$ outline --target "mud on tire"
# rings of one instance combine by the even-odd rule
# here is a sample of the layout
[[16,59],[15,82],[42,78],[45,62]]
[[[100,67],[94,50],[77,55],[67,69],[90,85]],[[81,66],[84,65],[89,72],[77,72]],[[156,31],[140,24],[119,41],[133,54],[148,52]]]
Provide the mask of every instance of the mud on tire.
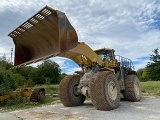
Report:
[[95,73],[91,80],[90,81],[90,93],[92,102],[95,108],[99,110],[111,110],[119,107],[120,99],[120,90],[117,78],[116,77],[112,72],[100,71],[102,72],[99,72]]
[[123,91],[122,92],[123,95],[125,100],[136,102],[136,101],[140,101],[141,97],[141,89],[140,82],[137,76],[135,75],[127,75],[124,82],[125,82],[125,90]]
[[85,96],[82,94],[77,92],[76,90],[77,90],[76,88],[79,84],[80,80],[80,76],[78,75],[69,75],[71,76],[66,76],[66,77],[62,79],[59,85],[59,94],[58,92],[60,100],[64,106],[69,107],[82,105],[85,99]]

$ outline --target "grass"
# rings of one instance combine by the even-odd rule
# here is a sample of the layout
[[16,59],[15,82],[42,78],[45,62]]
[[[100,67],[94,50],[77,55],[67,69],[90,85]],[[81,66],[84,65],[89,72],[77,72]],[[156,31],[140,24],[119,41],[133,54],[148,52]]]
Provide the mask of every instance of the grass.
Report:
[[[26,101],[29,101],[25,98],[23,98],[24,100],[24,102],[16,104],[0,104],[0,112],[10,111],[17,110],[26,109],[36,107],[40,107],[40,106],[53,104],[59,100],[59,98],[57,97],[53,97],[53,94],[58,94],[58,85],[39,85],[34,87],[35,88],[45,88],[46,92],[46,94],[45,98],[41,98],[40,102],[35,104],[36,103],[30,104]],[[142,92],[144,93],[141,95],[146,96],[160,96],[160,81],[149,81],[145,82],[141,82]],[[14,103],[11,99],[9,102],[10,103]]]
[[160,96],[160,81],[149,81],[145,82],[141,82],[142,92],[143,94],[141,95],[148,96],[158,96],[156,97]]

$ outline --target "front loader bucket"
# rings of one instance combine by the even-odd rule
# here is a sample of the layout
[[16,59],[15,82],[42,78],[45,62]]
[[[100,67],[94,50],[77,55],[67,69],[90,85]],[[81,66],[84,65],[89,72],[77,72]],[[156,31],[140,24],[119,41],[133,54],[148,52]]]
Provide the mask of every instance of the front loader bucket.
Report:
[[36,14],[21,25],[16,29],[9,34],[9,36],[14,39],[13,40],[15,45],[15,55],[14,66],[20,67],[18,66],[20,66],[29,64],[44,59],[54,56],[56,56],[61,53],[65,52],[70,49],[74,48],[78,43],[78,39],[77,34],[75,30],[69,22],[65,14],[64,13],[46,6]]

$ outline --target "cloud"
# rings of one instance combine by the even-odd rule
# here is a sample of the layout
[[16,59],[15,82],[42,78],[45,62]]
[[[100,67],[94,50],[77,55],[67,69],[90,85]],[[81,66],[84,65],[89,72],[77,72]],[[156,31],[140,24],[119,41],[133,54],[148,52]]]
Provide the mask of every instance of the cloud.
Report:
[[[11,38],[7,37],[8,33],[9,33],[24,22],[33,15],[46,5],[50,6],[63,12],[66,14],[69,20],[76,30],[78,34],[78,39],[82,42],[86,42],[92,49],[105,48],[103,47],[115,49],[116,53],[125,57],[129,58],[133,60],[136,68],[145,67],[147,59],[141,60],[140,62],[139,58],[148,57],[152,50],[156,48],[160,48],[160,2],[157,0],[140,0],[136,1],[128,0],[122,0],[121,2],[118,0],[109,0],[105,1],[97,0],[74,0],[70,1],[66,0],[31,0],[19,0],[17,3],[17,0],[1,0],[0,7],[0,43],[0,56],[6,53],[10,58],[10,50],[14,45]],[[73,63],[68,62],[67,63],[68,59],[58,58],[53,59],[67,72],[67,68]],[[76,65],[73,69],[79,69]],[[75,71],[70,69],[69,69],[71,71]]]
[[60,67],[62,71],[63,72],[61,73],[72,74],[76,71],[81,71],[81,68],[73,61],[66,58],[59,57],[56,57],[51,59],[52,60],[58,64],[59,64]]

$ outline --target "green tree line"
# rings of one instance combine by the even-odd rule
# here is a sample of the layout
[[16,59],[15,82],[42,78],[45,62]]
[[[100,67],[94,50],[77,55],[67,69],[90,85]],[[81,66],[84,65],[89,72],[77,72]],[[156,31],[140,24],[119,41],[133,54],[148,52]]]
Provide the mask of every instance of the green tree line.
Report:
[[145,68],[139,69],[137,72],[137,74],[140,80],[143,81],[160,81],[160,55],[158,49],[159,48],[157,48],[153,50],[153,54],[149,55],[149,61]]
[[9,69],[13,67],[13,65],[6,59],[5,55],[1,58],[0,59],[0,93],[4,93],[9,91],[10,90],[14,90],[21,87],[31,87],[38,84],[58,84],[60,81],[66,74],[61,74],[61,70],[58,64],[50,60],[46,60],[41,63],[41,64],[36,67],[28,66],[24,66],[24,67]]

